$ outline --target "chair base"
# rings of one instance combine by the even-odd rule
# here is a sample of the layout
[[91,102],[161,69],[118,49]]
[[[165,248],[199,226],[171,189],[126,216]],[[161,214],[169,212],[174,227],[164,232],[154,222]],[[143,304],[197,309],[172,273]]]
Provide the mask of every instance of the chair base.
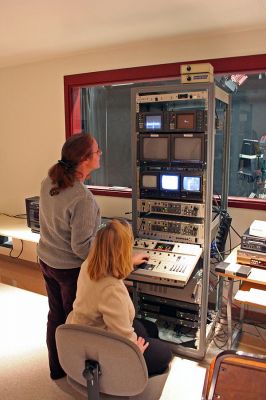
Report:
[[[148,383],[146,387],[143,392],[135,396],[113,396],[101,393],[100,394],[100,400],[159,400],[168,376],[169,371],[167,370],[166,372],[160,375],[156,375],[149,378]],[[76,382],[71,377],[67,376],[67,380],[69,384],[85,398],[89,397],[88,396],[86,387]]]

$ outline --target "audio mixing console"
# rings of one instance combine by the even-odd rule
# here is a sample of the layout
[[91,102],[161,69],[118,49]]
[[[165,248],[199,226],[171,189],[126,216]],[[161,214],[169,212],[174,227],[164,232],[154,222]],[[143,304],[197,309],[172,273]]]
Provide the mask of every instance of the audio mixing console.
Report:
[[146,239],[136,239],[134,244],[133,251],[135,253],[139,252],[144,253],[149,258],[148,261],[137,268],[130,274],[129,278],[133,280],[138,280],[146,282],[155,283],[172,286],[182,287],[186,285],[194,269],[197,264],[202,253],[202,248],[198,245],[161,241],[157,241]]

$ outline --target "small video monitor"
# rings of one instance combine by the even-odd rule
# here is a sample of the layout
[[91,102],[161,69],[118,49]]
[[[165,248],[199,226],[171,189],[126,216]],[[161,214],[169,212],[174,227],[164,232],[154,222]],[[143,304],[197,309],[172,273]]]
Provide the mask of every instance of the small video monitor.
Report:
[[158,179],[156,174],[143,174],[141,177],[141,187],[144,189],[157,189],[158,185],[157,183],[157,179]]
[[183,176],[182,189],[182,190],[190,192],[201,192],[201,176]]
[[179,113],[177,116],[177,129],[182,130],[193,130],[195,127],[195,114],[194,112],[192,113]]
[[180,183],[180,176],[175,174],[161,174],[160,178],[161,182],[161,190],[179,191]]
[[144,126],[146,130],[161,130],[162,128],[162,115],[160,114],[156,115],[146,115],[145,117]]

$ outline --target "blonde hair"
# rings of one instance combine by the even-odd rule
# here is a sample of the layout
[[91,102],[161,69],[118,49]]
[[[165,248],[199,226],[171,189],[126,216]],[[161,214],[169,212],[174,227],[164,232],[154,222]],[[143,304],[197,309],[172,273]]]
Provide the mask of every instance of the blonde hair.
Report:
[[96,281],[107,276],[112,276],[119,279],[124,279],[133,270],[132,258],[133,236],[131,226],[125,220],[113,219],[112,221],[98,230],[97,234],[89,253],[87,270],[91,279]]

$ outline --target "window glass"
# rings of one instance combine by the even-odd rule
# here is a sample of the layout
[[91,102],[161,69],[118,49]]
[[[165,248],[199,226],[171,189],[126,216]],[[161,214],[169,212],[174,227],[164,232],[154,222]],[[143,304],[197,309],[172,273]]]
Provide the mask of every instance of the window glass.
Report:
[[[232,101],[230,131],[230,163],[229,196],[266,199],[266,80],[266,72],[259,73],[216,76],[216,83],[230,94]],[[94,173],[89,184],[104,186],[112,186],[131,187],[131,91],[132,87],[167,85],[181,82],[177,79],[164,81],[102,86],[84,87],[80,88],[80,107],[81,113],[80,130],[90,132],[96,137],[100,147],[103,151],[102,160],[102,168]],[[222,175],[221,154],[223,147],[223,140],[224,108],[217,102],[216,107],[215,170],[214,187],[214,193],[221,194]]]
[[217,79],[220,85],[232,95],[232,105],[230,135],[230,168],[229,195],[234,196],[266,199],[266,105],[266,73],[263,72],[254,74],[239,74],[223,76]]
[[[81,88],[81,93],[80,97],[81,105],[81,130],[85,132],[89,132],[93,134],[97,140],[103,152],[101,160],[101,168],[93,173],[91,180],[85,183],[100,186],[109,186],[132,187],[131,158],[131,88],[141,86],[168,85],[173,83],[173,81],[166,80],[159,82],[127,84],[103,86],[97,86]],[[175,80],[174,83],[179,83],[179,80]]]

